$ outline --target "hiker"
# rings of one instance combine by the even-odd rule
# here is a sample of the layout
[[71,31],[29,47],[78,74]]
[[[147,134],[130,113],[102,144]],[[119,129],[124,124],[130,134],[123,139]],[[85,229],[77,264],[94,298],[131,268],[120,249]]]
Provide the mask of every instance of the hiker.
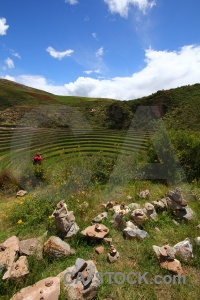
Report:
[[33,159],[33,163],[34,165],[38,164],[41,165],[42,160],[43,160],[40,154],[36,154]]

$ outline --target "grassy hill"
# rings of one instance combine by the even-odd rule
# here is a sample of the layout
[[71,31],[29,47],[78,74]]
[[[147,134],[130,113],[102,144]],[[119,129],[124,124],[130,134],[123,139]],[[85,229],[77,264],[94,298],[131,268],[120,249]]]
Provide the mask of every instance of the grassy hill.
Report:
[[[93,128],[122,129],[128,129],[130,125],[138,106],[157,106],[162,117],[168,129],[187,129],[197,131],[200,129],[200,111],[198,108],[200,104],[200,84],[190,85],[168,90],[159,91],[149,96],[138,99],[127,101],[121,101],[113,99],[93,98],[70,96],[61,96],[55,95],[39,90],[35,89],[13,82],[4,79],[0,79],[0,126],[15,126],[21,119],[23,115],[35,108],[43,106],[56,106],[62,108],[63,106],[72,107],[80,112],[89,122]],[[48,123],[42,127],[59,127],[59,122],[52,123]],[[29,119],[30,126],[33,119]],[[68,127],[66,123],[62,127]]]

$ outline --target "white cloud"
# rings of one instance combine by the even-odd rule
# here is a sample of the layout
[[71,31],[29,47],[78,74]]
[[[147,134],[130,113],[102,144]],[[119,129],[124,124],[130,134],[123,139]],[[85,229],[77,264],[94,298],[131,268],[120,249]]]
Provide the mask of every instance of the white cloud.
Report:
[[159,51],[148,48],[145,52],[145,58],[146,66],[141,71],[133,73],[132,76],[126,77],[116,77],[109,79],[96,79],[89,77],[79,77],[76,81],[68,83],[63,86],[56,86],[52,83],[47,81],[44,77],[40,76],[23,75],[12,78],[17,82],[56,94],[62,95],[111,98],[122,100],[136,99],[137,98],[149,95],[159,90],[174,88],[190,84],[200,83],[200,45],[191,45],[182,47],[179,51]]
[[102,47],[100,47],[95,54],[97,58],[98,57],[99,57],[103,55],[104,53],[104,48]]
[[129,77],[116,77],[109,79],[100,80],[89,77],[79,77],[75,82],[71,82],[65,85],[68,95],[76,95],[90,97],[102,97],[126,100],[133,99],[149,95],[161,89],[168,89],[190,84],[194,84],[200,81],[200,46],[191,45],[182,47],[179,51],[159,51],[148,49],[145,52],[145,57],[146,67]]
[[94,70],[85,70],[87,71],[83,71],[83,73],[88,74],[88,75],[94,72],[92,71]]
[[15,67],[14,64],[13,60],[9,58],[8,58],[4,60],[5,65],[10,69],[14,68]]
[[4,18],[0,18],[0,35],[6,35],[6,32],[9,27],[9,25],[6,25],[6,19]]
[[49,46],[46,50],[48,53],[49,51],[50,56],[51,56],[60,60],[61,60],[65,57],[67,56],[71,56],[71,54],[75,51],[70,49],[62,52],[60,52],[56,50],[52,47]]
[[17,53],[13,53],[13,57],[14,56],[18,58],[21,59],[20,55]]
[[155,4],[155,0],[149,1],[151,0],[104,0],[104,1],[108,6],[109,9],[111,13],[118,13],[123,17],[127,17],[128,15],[129,9],[131,5],[138,7],[138,9],[144,13],[145,13],[148,8],[152,8],[156,3]]
[[4,76],[4,80],[5,79],[16,82],[15,78],[9,75],[5,75],[7,76]]
[[92,35],[94,39],[98,41],[97,34],[98,33],[93,32]]
[[78,4],[78,0],[65,0],[65,3],[67,3],[71,5],[75,5]]
[[26,74],[28,75],[22,75],[16,76],[14,77],[7,74],[3,78],[20,83],[30,87],[38,89],[51,93],[58,95],[65,95],[67,94],[66,89],[64,86],[57,86],[52,83],[42,76],[38,75],[32,75]]
[[93,73],[101,73],[100,69],[95,69],[97,70],[87,70],[82,72],[86,74],[89,75]]

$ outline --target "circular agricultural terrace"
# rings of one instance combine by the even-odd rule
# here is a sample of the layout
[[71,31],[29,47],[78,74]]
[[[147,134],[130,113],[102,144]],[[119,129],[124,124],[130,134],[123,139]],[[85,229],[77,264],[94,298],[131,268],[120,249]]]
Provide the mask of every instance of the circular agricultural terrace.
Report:
[[125,157],[133,155],[136,152],[145,150],[146,146],[146,142],[149,134],[145,134],[135,130],[122,131],[120,130],[78,130],[72,131],[68,129],[36,128],[26,127],[11,129],[0,128],[0,169],[3,169],[7,167],[20,168],[23,163],[31,164],[33,156],[38,152],[41,154],[44,160],[43,164],[47,169],[52,169],[61,164],[62,164],[73,155],[73,157],[81,154],[90,157],[101,154],[103,156],[116,157],[120,155]]

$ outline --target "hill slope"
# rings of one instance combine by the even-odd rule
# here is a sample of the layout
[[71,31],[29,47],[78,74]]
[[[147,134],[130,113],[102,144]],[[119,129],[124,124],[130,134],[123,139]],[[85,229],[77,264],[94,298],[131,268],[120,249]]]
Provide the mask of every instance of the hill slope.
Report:
[[[164,121],[167,128],[174,129],[188,129],[196,131],[200,130],[200,111],[198,108],[200,105],[200,84],[190,85],[168,90],[159,91],[149,96],[134,100],[126,101],[121,101],[112,99],[79,97],[71,96],[59,96],[35,89],[13,82],[4,79],[0,79],[0,126],[14,126],[19,123],[23,115],[35,108],[43,106],[60,107],[62,112],[62,107],[71,107],[78,111],[89,121],[90,125],[94,128],[123,129],[128,129],[130,125],[138,106],[157,106]],[[59,127],[59,115],[57,122],[48,122],[42,126],[51,127]],[[61,127],[68,127],[64,121]],[[33,123],[30,117],[30,125]]]

